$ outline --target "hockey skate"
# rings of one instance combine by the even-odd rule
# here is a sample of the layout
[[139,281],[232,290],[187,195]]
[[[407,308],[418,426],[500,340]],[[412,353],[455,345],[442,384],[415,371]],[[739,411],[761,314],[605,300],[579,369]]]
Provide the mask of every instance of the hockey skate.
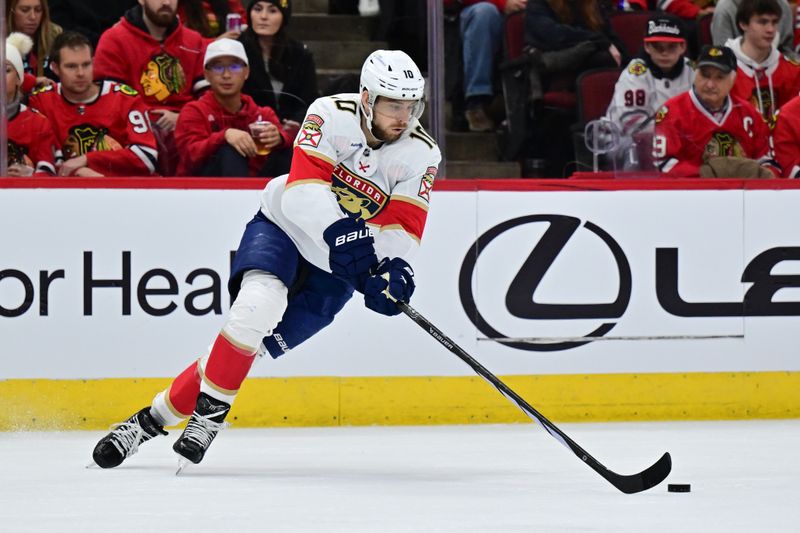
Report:
[[150,413],[150,407],[145,407],[124,422],[112,426],[112,431],[98,442],[93,451],[93,461],[102,468],[112,468],[121,464],[124,460],[137,452],[139,445],[159,435],[168,435],[161,425],[156,422]]
[[[198,397],[195,409],[182,434],[173,446],[173,450],[186,460],[196,464],[201,462],[208,448],[220,430],[228,426],[224,421],[230,409],[230,405],[201,392]],[[181,472],[186,465],[186,461],[181,461],[177,474]]]

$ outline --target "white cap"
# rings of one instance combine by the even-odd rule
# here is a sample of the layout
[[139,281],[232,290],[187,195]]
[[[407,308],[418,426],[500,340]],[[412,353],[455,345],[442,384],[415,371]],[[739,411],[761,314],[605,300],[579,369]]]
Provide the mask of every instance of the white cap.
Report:
[[239,59],[249,66],[249,64],[244,47],[240,41],[227,38],[223,38],[210,43],[207,48],[204,59],[204,66],[206,66],[214,59],[221,57],[233,57]]
[[24,77],[24,70],[22,57],[30,52],[34,44],[31,38],[26,34],[19,32],[13,32],[7,37],[6,44],[6,60],[12,64],[18,75],[20,82]]

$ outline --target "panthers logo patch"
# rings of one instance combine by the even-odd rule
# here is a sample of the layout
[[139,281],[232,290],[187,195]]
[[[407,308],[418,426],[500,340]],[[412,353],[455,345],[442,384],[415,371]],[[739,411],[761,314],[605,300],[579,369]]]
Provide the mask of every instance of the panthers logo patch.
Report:
[[419,197],[423,199],[427,202],[430,202],[430,195],[432,190],[436,175],[438,171],[437,167],[428,167],[425,173],[422,177],[418,194]]
[[321,127],[324,123],[323,119],[317,115],[313,114],[309,114],[306,118],[298,135],[297,144],[314,148],[318,147],[322,137]]
[[646,73],[648,69],[645,63],[640,61],[635,61],[630,64],[628,68],[629,73],[635,76],[640,76]]

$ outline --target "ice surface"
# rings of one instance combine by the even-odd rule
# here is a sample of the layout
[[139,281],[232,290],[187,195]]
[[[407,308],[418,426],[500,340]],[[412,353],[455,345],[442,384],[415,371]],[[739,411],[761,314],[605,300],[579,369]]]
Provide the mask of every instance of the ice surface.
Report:
[[[800,532],[800,466],[795,455],[800,448],[800,420],[782,421],[568,424],[559,427],[608,467],[620,473],[632,473],[648,466],[666,450],[672,453],[674,468],[667,481],[645,493],[624,496],[535,424],[458,426],[265,429],[230,429],[220,434],[202,463],[175,477],[177,461],[170,447],[178,433],[143,444],[140,453],[115,470],[85,469],[100,432],[0,433],[0,532],[209,532],[505,532],[784,532]],[[692,493],[667,493],[667,483],[692,483]]]

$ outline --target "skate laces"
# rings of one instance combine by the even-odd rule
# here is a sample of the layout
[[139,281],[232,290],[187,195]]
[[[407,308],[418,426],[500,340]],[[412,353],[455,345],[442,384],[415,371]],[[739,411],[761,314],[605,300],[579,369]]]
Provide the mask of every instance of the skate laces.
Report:
[[109,428],[112,430],[113,436],[110,440],[116,449],[126,458],[134,454],[138,451],[138,445],[148,439],[149,435],[145,433],[138,421],[127,421],[119,424],[114,424]]
[[218,412],[207,415],[201,415],[195,411],[187,424],[184,433],[184,438],[191,440],[199,444],[204,448],[207,448],[220,430],[227,428],[230,424],[227,422],[217,422],[211,419],[221,414]]

